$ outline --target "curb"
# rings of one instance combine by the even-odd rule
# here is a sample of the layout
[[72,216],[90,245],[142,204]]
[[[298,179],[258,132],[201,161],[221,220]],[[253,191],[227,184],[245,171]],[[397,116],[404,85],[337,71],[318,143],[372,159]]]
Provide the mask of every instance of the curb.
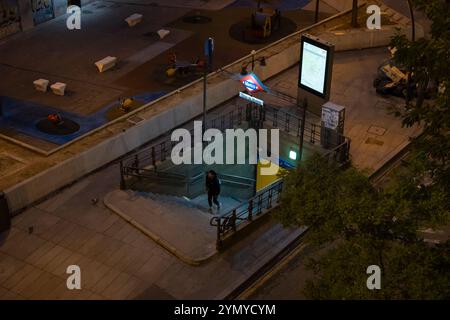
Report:
[[260,264],[256,269],[256,270],[249,275],[244,275],[239,278],[232,287],[231,289],[226,289],[221,292],[213,299],[218,300],[233,300],[236,298],[269,270],[280,260],[287,256],[291,252],[300,244],[303,237],[309,229],[307,228],[303,229],[299,228],[296,235],[291,239],[287,243],[281,247],[277,253],[266,261]]
[[188,256],[182,253],[172,245],[163,239],[162,239],[140,223],[132,218],[110,203],[109,199],[111,192],[103,198],[103,202],[105,206],[141,232],[163,248],[176,257],[182,261],[188,264],[193,266],[197,266],[208,261],[219,253],[216,251],[212,254],[202,257],[196,259]]

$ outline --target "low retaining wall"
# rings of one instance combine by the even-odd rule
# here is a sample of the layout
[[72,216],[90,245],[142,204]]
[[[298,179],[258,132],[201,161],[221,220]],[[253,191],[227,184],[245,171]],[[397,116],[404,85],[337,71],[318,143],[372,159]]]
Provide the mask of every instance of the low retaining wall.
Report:
[[[320,32],[315,35],[332,43],[336,43],[335,50],[338,51],[344,51],[348,50],[361,49],[385,46],[389,44],[392,37],[398,33],[398,25],[388,26],[382,28],[382,33],[378,30],[361,29],[355,30],[350,29],[348,30],[329,32]],[[407,35],[411,35],[411,26],[405,26],[403,30]],[[423,36],[423,31],[421,28],[418,33],[419,37]]]
[[[112,136],[106,140],[83,152],[79,153],[47,170],[10,188],[5,191],[11,212],[15,213],[41,200],[48,195],[70,184],[93,171],[115,160],[125,154],[156,138],[167,131],[191,120],[202,113],[202,80],[200,79],[154,102],[142,107],[128,116],[138,115],[144,120],[129,128],[123,132],[115,133],[113,128],[108,131]],[[308,32],[315,34],[315,28],[328,24],[333,20],[349,13],[348,11],[336,15],[278,41],[258,51],[256,57],[264,56],[266,60],[266,67],[256,66],[256,72],[263,81],[297,64],[299,59],[301,33]],[[230,79],[228,75],[220,71],[208,75],[207,109],[210,109],[236,96],[241,88],[240,83]],[[365,48],[367,41],[363,35],[355,34],[345,41],[345,50]],[[230,72],[238,72],[243,61],[249,61],[252,56],[247,56],[223,68]],[[379,35],[374,43],[378,46],[383,46],[389,43],[389,36]],[[159,103],[167,105],[161,107]],[[108,130],[107,126],[101,130]]]

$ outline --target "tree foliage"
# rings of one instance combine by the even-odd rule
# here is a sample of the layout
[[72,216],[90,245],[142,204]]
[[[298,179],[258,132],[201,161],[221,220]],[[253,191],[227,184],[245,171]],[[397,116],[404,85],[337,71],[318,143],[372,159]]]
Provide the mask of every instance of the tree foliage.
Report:
[[[309,226],[308,239],[315,244],[328,244],[331,249],[321,258],[311,261],[310,266],[315,272],[316,277],[306,288],[307,295],[312,298],[357,299],[371,298],[388,299],[450,299],[450,240],[440,245],[431,245],[425,242],[420,231],[426,228],[435,228],[449,222],[450,200],[450,38],[450,14],[448,1],[438,0],[412,0],[417,10],[424,11],[432,23],[430,36],[412,42],[404,35],[399,34],[392,39],[391,46],[396,47],[394,61],[409,73],[417,88],[417,97],[407,100],[404,110],[397,112],[404,126],[420,125],[423,129],[423,135],[414,141],[407,171],[397,175],[391,184],[381,190],[376,189],[365,176],[353,168],[343,170],[318,155],[300,164],[297,169],[286,175],[280,210],[275,214],[284,225]],[[368,290],[366,286],[367,275],[366,270],[369,265],[379,265],[382,270],[382,290]],[[430,93],[429,87],[433,82],[440,89]]]
[[[284,178],[285,182],[280,207],[275,216],[285,225],[309,226],[308,241],[317,245],[334,243],[333,249],[323,257],[310,263],[318,278],[308,285],[306,293],[310,298],[393,298],[435,298],[450,297],[446,287],[450,287],[449,243],[442,246],[431,247],[423,241],[420,230],[427,227],[439,225],[448,221],[448,210],[445,195],[430,188],[421,187],[410,170],[398,178],[395,184],[383,190],[378,190],[372,185],[367,177],[353,168],[343,170],[318,154],[299,165],[297,169],[288,173]],[[373,264],[381,266],[383,274],[384,289],[378,292],[368,290],[366,286],[366,268]]]
[[[417,84],[418,97],[407,102],[404,111],[397,112],[397,116],[402,117],[403,125],[409,127],[420,124],[423,128],[423,138],[415,141],[416,161],[421,161],[424,168],[421,174],[430,176],[436,184],[440,184],[443,190],[450,191],[450,66],[450,6],[448,1],[436,0],[412,0],[415,7],[425,13],[432,22],[430,36],[426,38],[422,38],[412,42],[404,34],[399,34],[392,39],[391,45],[397,49],[393,60],[412,75],[412,79]],[[430,94],[429,89],[432,84],[439,89],[431,93],[432,99],[428,100],[424,99]]]

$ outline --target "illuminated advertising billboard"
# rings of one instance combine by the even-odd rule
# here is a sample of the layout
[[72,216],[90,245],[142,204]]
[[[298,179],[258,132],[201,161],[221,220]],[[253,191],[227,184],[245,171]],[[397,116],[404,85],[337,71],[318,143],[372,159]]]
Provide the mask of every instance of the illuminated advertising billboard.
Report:
[[315,39],[310,36],[304,35],[301,40],[301,52],[299,76],[299,87],[309,92],[322,98],[325,98],[328,94],[331,78],[331,74],[330,70],[332,62],[332,53],[330,52],[333,48],[328,44]]

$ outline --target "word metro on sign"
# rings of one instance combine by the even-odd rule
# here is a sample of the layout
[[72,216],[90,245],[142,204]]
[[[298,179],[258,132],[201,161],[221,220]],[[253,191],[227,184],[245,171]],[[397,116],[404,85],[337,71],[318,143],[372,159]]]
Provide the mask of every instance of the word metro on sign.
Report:
[[266,91],[266,88],[259,78],[253,73],[243,76],[240,80],[241,82],[249,93],[255,93],[257,92]]

